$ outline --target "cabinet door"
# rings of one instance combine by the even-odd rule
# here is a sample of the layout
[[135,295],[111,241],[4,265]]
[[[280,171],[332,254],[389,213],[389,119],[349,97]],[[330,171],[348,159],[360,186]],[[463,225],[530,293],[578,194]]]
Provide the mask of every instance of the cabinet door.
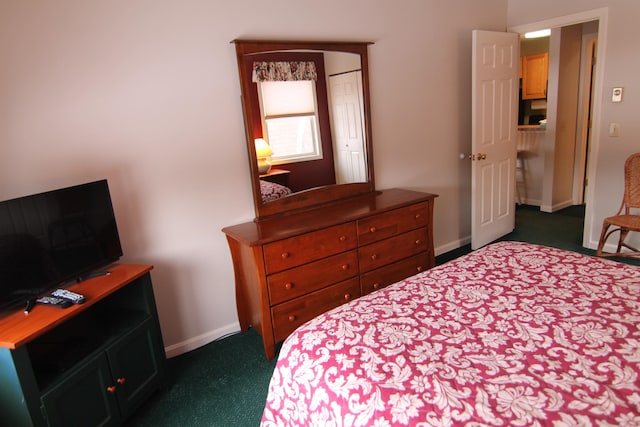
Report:
[[152,323],[149,319],[108,348],[107,355],[113,378],[113,384],[116,388],[116,396],[118,400],[122,417],[127,418],[142,401],[158,387],[159,367],[159,359],[164,356],[158,352],[163,351],[161,344],[159,347],[154,331],[151,327]]
[[119,425],[120,419],[115,395],[107,389],[113,384],[106,356],[101,354],[77,367],[60,382],[43,394],[41,399],[49,426],[79,427],[96,426],[111,426]]
[[546,98],[547,94],[548,66],[548,53],[541,53],[543,54],[529,55],[522,58],[522,99],[539,99]]

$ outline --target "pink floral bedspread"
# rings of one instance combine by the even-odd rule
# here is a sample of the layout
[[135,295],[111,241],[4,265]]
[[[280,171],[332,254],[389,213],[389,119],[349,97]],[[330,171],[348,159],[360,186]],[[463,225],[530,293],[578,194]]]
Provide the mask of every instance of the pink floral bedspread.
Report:
[[287,187],[276,183],[260,180],[260,185],[262,201],[265,203],[271,201],[284,197],[291,194],[293,192]]
[[494,244],[334,309],[301,326],[284,343],[270,384],[262,426],[392,426],[400,425],[449,426],[465,425],[478,426],[640,426],[640,268],[548,247],[514,242]]

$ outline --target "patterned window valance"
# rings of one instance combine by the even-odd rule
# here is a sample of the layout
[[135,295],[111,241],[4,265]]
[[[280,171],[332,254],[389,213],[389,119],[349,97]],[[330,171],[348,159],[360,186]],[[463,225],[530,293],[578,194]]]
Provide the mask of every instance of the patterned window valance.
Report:
[[317,73],[314,61],[289,61],[271,62],[264,61],[253,63],[253,73],[252,82],[275,81],[282,81],[317,80]]

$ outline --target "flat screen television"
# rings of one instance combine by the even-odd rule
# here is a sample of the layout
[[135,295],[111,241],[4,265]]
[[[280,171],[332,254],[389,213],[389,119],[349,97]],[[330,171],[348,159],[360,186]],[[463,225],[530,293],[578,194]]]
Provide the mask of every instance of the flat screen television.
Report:
[[26,196],[0,202],[0,311],[25,303],[29,299],[55,288],[64,286],[69,281],[78,281],[116,261],[122,256],[122,250],[108,186],[107,179]]

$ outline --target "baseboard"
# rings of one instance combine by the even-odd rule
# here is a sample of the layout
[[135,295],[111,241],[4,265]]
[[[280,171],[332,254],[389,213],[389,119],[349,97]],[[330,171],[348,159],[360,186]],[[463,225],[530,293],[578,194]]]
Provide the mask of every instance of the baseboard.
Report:
[[517,204],[518,205],[526,205],[537,206],[541,206],[541,200],[537,199],[536,199],[524,198],[521,203]]
[[[617,249],[618,235],[614,233],[614,234],[605,244],[603,248],[603,253],[616,253]],[[588,244],[587,248],[597,251],[597,247],[599,243],[599,241],[590,240]],[[626,242],[636,247],[640,246],[635,240],[631,240],[627,239]]]
[[[611,240],[615,240],[615,243],[605,243],[603,250],[604,253],[615,253],[617,250],[617,240],[613,239]],[[597,246],[598,248],[599,241],[595,242],[591,241],[589,243],[588,249],[592,249],[597,251]]]
[[552,205],[540,205],[540,211],[548,213],[552,213],[557,211],[574,205],[572,200],[566,200],[566,201]]
[[466,237],[462,238],[437,247],[435,249],[435,255],[437,256],[459,248],[471,243],[471,236]]
[[234,322],[227,325],[181,342],[165,347],[165,353],[168,359],[196,349],[224,336],[240,331],[240,326],[238,322]]

